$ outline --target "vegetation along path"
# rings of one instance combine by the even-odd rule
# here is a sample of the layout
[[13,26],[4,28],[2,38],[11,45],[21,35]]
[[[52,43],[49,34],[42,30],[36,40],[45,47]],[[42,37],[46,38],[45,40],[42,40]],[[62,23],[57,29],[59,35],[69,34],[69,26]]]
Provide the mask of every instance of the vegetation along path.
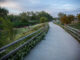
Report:
[[25,60],[80,60],[78,59],[79,57],[79,46],[80,46],[78,42],[68,33],[63,29],[60,27],[56,25],[51,22],[49,24],[50,28],[48,32],[48,33],[43,41],[42,41],[34,48],[32,50],[24,59]]

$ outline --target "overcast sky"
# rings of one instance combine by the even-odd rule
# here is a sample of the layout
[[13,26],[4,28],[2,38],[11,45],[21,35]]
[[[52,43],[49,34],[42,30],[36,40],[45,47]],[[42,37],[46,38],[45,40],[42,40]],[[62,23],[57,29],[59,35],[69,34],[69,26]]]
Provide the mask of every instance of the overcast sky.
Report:
[[24,11],[24,12],[27,11],[42,11],[42,10],[47,12],[51,14],[51,15],[56,17],[59,12],[63,12],[68,14],[72,14],[77,15],[75,14],[80,13],[80,0],[0,0],[0,6],[3,7],[7,8],[8,9],[10,13],[16,14],[20,13]]

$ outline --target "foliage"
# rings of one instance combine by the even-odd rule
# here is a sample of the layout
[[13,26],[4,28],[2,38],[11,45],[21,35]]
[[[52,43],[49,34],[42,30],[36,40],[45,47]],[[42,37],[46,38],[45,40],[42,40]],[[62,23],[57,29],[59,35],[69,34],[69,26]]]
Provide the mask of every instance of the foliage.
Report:
[[68,20],[68,24],[72,22],[73,20],[74,22],[75,17],[73,15],[69,15],[67,16]]
[[60,18],[62,24],[67,24],[68,22],[67,16],[65,15]]
[[45,17],[41,17],[40,19],[40,23],[43,23],[48,21],[49,20]]
[[26,22],[21,23],[23,22],[16,22],[12,24],[14,25],[13,26],[17,28],[24,27],[24,26],[28,26],[30,24]]
[[0,18],[1,26],[2,26],[1,31],[2,36],[1,34],[2,38],[6,39],[8,37],[9,40],[13,40],[14,39],[14,35],[13,24],[10,20],[5,20],[2,18]]
[[12,15],[8,15],[7,18],[7,19],[12,20],[10,21],[14,23],[17,22],[21,22],[20,17],[21,16],[10,14]]
[[2,17],[7,16],[8,12],[8,10],[4,8],[1,8],[0,6],[0,17]]
[[74,22],[74,18],[76,18],[72,15],[67,15],[63,13],[59,13],[59,17],[62,24],[70,24],[73,20]]
[[34,21],[39,19],[38,12],[32,12],[34,11],[30,12],[30,16],[31,14],[30,18],[31,22],[33,20]]
[[[11,56],[11,58],[15,58],[15,56],[14,55],[16,55],[16,57],[20,60],[21,58],[20,57],[24,57],[22,55],[24,55],[23,52],[26,54],[29,53],[29,52],[41,39],[39,37],[36,37],[36,39],[34,39],[34,43],[32,39],[31,43],[29,43],[29,45],[27,45],[28,47],[25,46],[23,47],[24,49],[20,49],[20,50],[19,49],[17,53]],[[0,57],[3,56],[5,54],[17,48],[17,47],[19,47],[20,45],[24,44],[27,40],[31,39],[31,37],[35,36],[36,34],[40,33],[42,30],[30,36],[29,38],[26,38],[23,40],[11,46],[12,46],[6,49],[6,51],[4,53],[2,53],[3,55],[0,55]],[[33,27],[35,27],[28,31],[28,32],[25,32],[18,35],[22,35],[23,37],[25,36],[32,33],[33,32],[39,29],[38,29],[43,27],[43,24],[39,24]],[[45,31],[42,35],[46,35],[44,33],[46,33]],[[25,50],[25,52],[24,51],[20,51],[20,50]],[[18,37],[17,35],[16,37]],[[41,35],[38,35],[41,36]],[[37,28],[35,29],[35,28]],[[43,38],[41,37],[41,38]],[[18,53],[18,52],[20,52]],[[40,40],[39,40],[40,39]],[[25,52],[26,52],[26,53]]]
[[[6,44],[11,43],[14,39],[16,35],[17,32],[16,29],[17,28],[28,26],[31,25],[29,26],[40,23],[40,17],[45,16],[46,17],[50,16],[51,15],[46,12],[25,12],[21,13],[18,15],[14,15],[10,14],[12,15],[8,15],[8,10],[4,9],[5,8],[0,8],[0,44],[3,44],[1,46],[5,45]],[[5,43],[3,42],[5,41]],[[51,18],[52,18],[53,17],[51,17]],[[4,19],[3,20],[3,18],[4,18]],[[37,28],[36,27],[36,29],[37,29]],[[7,40],[5,40],[5,39],[6,39]],[[7,41],[7,42],[6,43],[6,41]],[[50,17],[49,17],[49,18],[50,18]]]
[[59,13],[58,15],[60,20],[62,24],[66,24],[67,18],[66,14],[62,13]]
[[53,19],[53,17],[48,13],[44,11],[42,11],[38,13],[38,16],[39,18],[44,17],[48,19],[48,21],[54,20]]
[[[29,34],[37,30],[42,27],[43,27],[44,24],[40,24],[40,25],[33,27],[35,28],[29,29],[27,32],[27,30],[19,34],[18,35],[18,30],[16,30],[17,28],[15,27],[24,27],[25,30],[25,27],[31,25],[35,24],[40,23],[40,18],[43,17],[47,18],[48,20],[48,21],[53,19],[52,16],[49,16],[51,15],[46,12],[25,12],[21,13],[18,15],[8,15],[8,10],[4,9],[5,8],[0,8],[0,47],[4,46],[5,45],[9,44],[16,40]],[[0,54],[0,57],[14,49],[18,47],[24,43],[29,39],[27,38],[28,39],[24,39],[24,41],[22,41],[14,45],[13,45],[5,50],[2,54],[1,56]],[[30,51],[30,50],[35,44],[33,46],[33,41],[32,44],[31,43],[29,48],[27,48],[28,51],[26,52]],[[18,56],[22,57],[20,56],[22,53],[19,55]],[[28,37],[30,38],[33,36]],[[35,35],[34,33],[33,37]],[[44,20],[46,20],[45,18]]]
[[[10,56],[9,60],[23,60],[25,56],[29,53],[31,49],[35,47],[44,37],[47,32],[48,31],[44,32],[42,33],[44,34],[41,34],[34,39],[30,42],[29,41],[28,45],[26,45],[21,49],[14,54]],[[48,30],[48,29],[47,28],[47,30]]]
[[79,23],[71,24],[69,25],[72,27],[80,30],[80,21]]
[[65,14],[60,12],[58,15],[60,19],[62,17],[65,15],[67,14]]
[[[30,27],[30,26],[28,27],[28,26],[22,27],[22,28],[13,28],[13,31],[10,31],[10,29],[8,29],[9,31],[6,30],[4,31],[4,29],[3,30],[1,29],[1,31],[0,31],[0,47],[4,46],[5,45],[10,43],[39,29],[39,28],[43,27],[43,24],[37,24],[37,25],[34,25]],[[13,36],[14,37],[14,40],[11,39],[10,41],[11,36]],[[10,36],[11,33],[15,33]],[[5,29],[7,28],[6,26]],[[10,32],[10,35],[9,32]],[[1,20],[1,19],[0,19]],[[3,24],[2,25],[3,25]],[[8,24],[9,25],[9,24]],[[9,27],[8,27],[9,28]]]
[[21,23],[22,22],[28,22],[29,19],[30,21],[30,17],[28,12],[26,13],[24,12],[20,14]]
[[44,11],[39,12],[35,12],[31,11],[32,12],[25,12],[21,13],[18,15],[8,15],[8,19],[9,19],[14,23],[14,27],[23,27],[21,26],[25,27],[24,26],[32,25],[40,23],[40,18],[43,17],[47,18],[47,21],[49,21],[53,20],[53,17],[48,13]]
[[77,17],[80,23],[80,14],[78,14]]

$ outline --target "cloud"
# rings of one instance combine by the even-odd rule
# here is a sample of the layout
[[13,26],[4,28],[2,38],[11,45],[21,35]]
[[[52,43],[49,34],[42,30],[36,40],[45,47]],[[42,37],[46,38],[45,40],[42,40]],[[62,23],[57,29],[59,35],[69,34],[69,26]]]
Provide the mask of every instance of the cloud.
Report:
[[13,1],[11,0],[0,0],[0,4],[1,3],[9,1]]
[[6,8],[10,10],[11,9],[16,10],[20,10],[21,8],[19,4],[15,2],[7,0],[7,1],[0,3],[0,6]]
[[71,4],[66,4],[62,6],[64,7],[63,8],[66,10],[71,11],[69,10],[73,10],[77,7]]
[[7,0],[0,0],[0,2],[5,2]]
[[78,3],[80,2],[76,2],[79,0],[59,0],[61,1],[57,0],[0,0],[0,6],[7,8],[10,12],[11,13],[19,13],[23,11],[42,11],[42,10],[46,11],[52,15],[55,16],[57,16],[58,13],[61,12],[71,13],[73,10],[77,10],[78,9],[80,4]]

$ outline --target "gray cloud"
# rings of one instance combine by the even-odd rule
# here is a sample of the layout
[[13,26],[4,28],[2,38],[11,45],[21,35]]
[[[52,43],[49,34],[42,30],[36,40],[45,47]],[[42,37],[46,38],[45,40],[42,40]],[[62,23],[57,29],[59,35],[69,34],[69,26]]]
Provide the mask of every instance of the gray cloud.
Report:
[[[18,12],[18,13],[22,11],[39,11],[43,10],[49,12],[51,15],[56,16],[58,16],[56,15],[60,12],[64,12],[69,14],[70,13],[76,14],[76,11],[75,13],[72,11],[77,10],[78,10],[80,3],[80,0],[59,0],[61,1],[57,0],[0,0],[0,2],[1,6],[6,8],[11,12],[9,13],[13,13],[14,11],[14,13]],[[80,11],[78,11],[78,12],[79,12]]]
[[10,1],[8,0],[0,0],[0,3]]
[[7,0],[5,0],[0,0],[0,2],[3,2]]

